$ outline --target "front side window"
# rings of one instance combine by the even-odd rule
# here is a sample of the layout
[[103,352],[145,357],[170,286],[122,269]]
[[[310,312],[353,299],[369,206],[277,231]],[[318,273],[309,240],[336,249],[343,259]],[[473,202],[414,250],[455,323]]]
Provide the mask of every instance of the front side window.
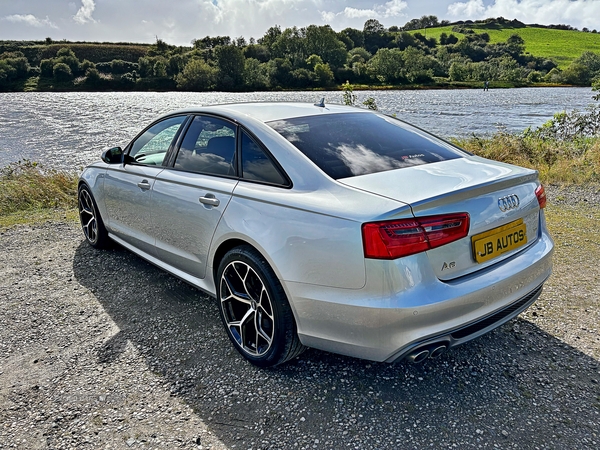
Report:
[[303,117],[281,120],[267,123],[315,163],[321,170],[334,179],[346,178],[453,159],[465,156],[459,150],[432,135],[392,118],[376,114],[356,112]]
[[235,176],[236,126],[224,120],[208,116],[196,116],[185,135],[175,161],[174,168],[187,171],[215,175]]
[[133,158],[136,163],[148,165],[162,165],[165,157],[180,127],[186,118],[186,116],[179,116],[166,119],[154,125],[147,130],[139,137],[135,141],[132,145],[129,153],[129,157]]
[[242,176],[244,179],[279,185],[284,185],[288,184],[285,179],[277,169],[272,161],[262,149],[246,132],[242,132],[241,156],[242,162]]

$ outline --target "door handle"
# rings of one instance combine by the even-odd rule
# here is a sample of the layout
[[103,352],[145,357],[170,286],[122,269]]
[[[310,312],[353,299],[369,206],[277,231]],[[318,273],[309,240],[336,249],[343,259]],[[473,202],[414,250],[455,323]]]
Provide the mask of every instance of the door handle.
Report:
[[136,185],[143,190],[147,190],[151,188],[151,187],[150,183],[146,180],[144,180]]
[[220,202],[213,194],[208,193],[204,196],[199,198],[199,202],[206,205],[215,207],[219,206]]

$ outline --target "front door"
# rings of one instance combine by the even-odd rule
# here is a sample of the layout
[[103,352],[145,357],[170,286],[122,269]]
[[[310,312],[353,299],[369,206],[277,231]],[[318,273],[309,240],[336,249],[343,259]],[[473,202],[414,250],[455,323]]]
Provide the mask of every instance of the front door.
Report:
[[157,176],[164,170],[163,161],[168,151],[172,145],[186,116],[175,116],[160,121],[147,129],[126,148],[127,157],[124,163],[117,166],[112,166],[107,170],[104,186],[105,201],[107,212],[106,223],[109,231],[126,242],[143,251],[154,256],[155,237],[153,233],[151,212],[152,206],[152,190]]

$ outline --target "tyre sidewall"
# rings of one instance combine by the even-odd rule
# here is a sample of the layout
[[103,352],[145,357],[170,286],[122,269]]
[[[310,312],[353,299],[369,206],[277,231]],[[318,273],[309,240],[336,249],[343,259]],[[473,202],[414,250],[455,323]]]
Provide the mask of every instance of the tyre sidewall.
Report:
[[[292,311],[285,311],[290,308],[283,288],[265,259],[250,247],[238,247],[229,251],[222,260],[217,271],[216,289],[219,312],[228,336],[238,351],[248,360],[255,365],[261,367],[268,367],[276,365],[282,362],[282,357],[287,350],[290,331],[295,333],[295,323],[292,319],[292,324],[286,323],[286,319]],[[273,340],[270,349],[261,356],[255,356],[246,352],[234,338],[228,328],[227,321],[221,302],[221,279],[226,266],[235,261],[239,261],[249,265],[261,279],[266,289],[270,299],[274,316],[274,327]],[[293,330],[288,329],[292,326]]]
[[86,191],[89,196],[91,200],[91,206],[93,210],[97,228],[96,235],[96,239],[93,241],[89,239],[88,235],[83,228],[83,224],[81,220],[81,214],[79,211],[79,218],[80,224],[86,240],[92,247],[97,248],[105,248],[108,244],[108,235],[105,227],[101,217],[98,211],[98,208],[95,200],[90,188],[85,184],[80,184],[78,191],[78,201],[79,203],[82,193],[82,191]]

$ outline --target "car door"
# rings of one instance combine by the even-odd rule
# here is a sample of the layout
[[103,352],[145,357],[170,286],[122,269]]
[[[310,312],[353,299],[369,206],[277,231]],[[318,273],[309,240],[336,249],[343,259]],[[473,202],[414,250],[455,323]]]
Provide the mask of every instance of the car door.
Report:
[[156,238],[156,250],[158,258],[175,268],[198,278],[205,278],[208,252],[214,232],[230,200],[234,189],[238,182],[236,164],[236,125],[223,119],[206,115],[198,115],[193,119],[184,136],[178,151],[174,159],[173,166],[162,171],[156,177],[153,188],[153,222]]
[[127,243],[142,251],[154,256],[155,237],[153,233],[151,213],[152,203],[152,189],[157,175],[164,170],[163,162],[169,150],[173,145],[187,116],[179,115],[164,119],[152,125],[136,138],[125,150],[126,156],[123,163],[118,165],[111,165],[107,170],[104,183],[104,191],[107,214],[106,220],[109,231]]

